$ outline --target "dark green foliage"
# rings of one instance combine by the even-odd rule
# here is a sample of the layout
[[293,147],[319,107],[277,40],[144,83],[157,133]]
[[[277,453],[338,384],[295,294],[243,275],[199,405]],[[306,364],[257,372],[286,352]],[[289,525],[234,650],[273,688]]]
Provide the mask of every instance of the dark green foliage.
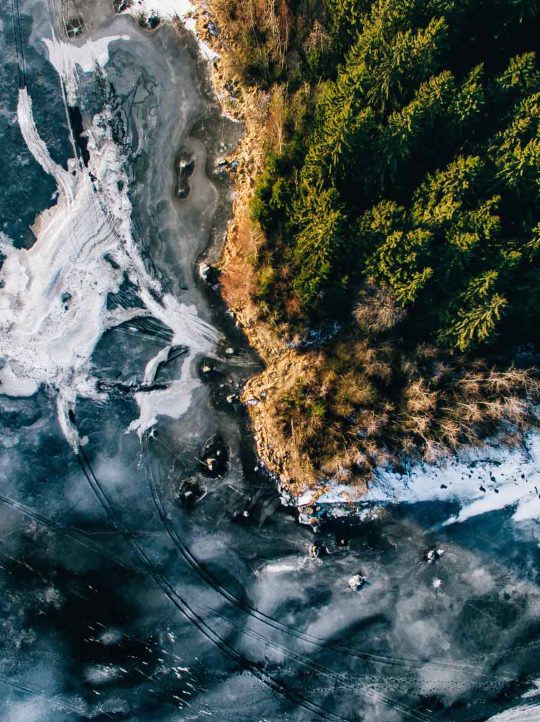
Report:
[[305,315],[342,316],[362,283],[369,279],[392,292],[397,302],[408,310],[408,329],[418,341],[425,337],[462,352],[507,336],[519,341],[535,337],[540,320],[540,74],[535,49],[540,34],[540,3],[530,0],[328,0],[321,18],[331,42],[307,57],[312,78],[319,73],[322,60],[333,63],[323,76],[331,79],[318,89],[312,124],[304,123],[281,154],[270,155],[265,173],[258,181],[252,213],[268,235],[265,265],[271,264],[279,278],[282,264],[294,282],[282,288],[282,295],[294,293]]
[[341,290],[346,285],[347,279],[340,266],[339,261],[349,240],[347,233],[347,219],[340,207],[338,195],[334,189],[325,190],[321,192],[316,188],[305,189],[304,195],[298,201],[299,210],[296,215],[296,222],[300,230],[297,234],[293,257],[299,272],[294,282],[294,288],[303,306],[314,306],[323,295],[333,297],[334,303],[338,304]]

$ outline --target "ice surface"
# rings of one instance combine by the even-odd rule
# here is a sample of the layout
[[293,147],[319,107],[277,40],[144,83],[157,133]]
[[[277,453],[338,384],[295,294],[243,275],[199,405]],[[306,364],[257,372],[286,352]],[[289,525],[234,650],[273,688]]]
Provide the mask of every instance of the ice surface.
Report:
[[[148,273],[132,233],[128,178],[120,147],[113,141],[111,128],[112,114],[108,107],[95,116],[88,132],[89,168],[75,158],[70,159],[67,171],[54,162],[38,132],[33,117],[31,99],[26,88],[20,88],[17,112],[20,129],[28,148],[38,163],[57,182],[58,198],[55,206],[39,215],[34,227],[36,241],[30,250],[16,249],[4,240],[0,249],[6,256],[0,275],[4,285],[0,290],[0,356],[5,360],[0,372],[2,391],[11,396],[30,396],[42,385],[58,392],[58,409],[61,428],[75,450],[79,442],[68,413],[74,409],[77,396],[97,398],[96,384],[89,368],[90,357],[103,331],[126,319],[126,313],[112,314],[107,311],[107,294],[118,291],[123,278],[128,278],[136,289],[145,309],[131,310],[130,316],[150,314],[172,330],[174,345],[187,345],[190,351],[183,364],[181,378],[167,390],[137,394],[142,415],[131,427],[141,432],[153,425],[159,413],[179,417],[188,408],[191,395],[198,383],[193,375],[192,362],[197,353],[211,353],[217,337],[215,330],[199,318],[195,307],[181,303],[171,293],[164,293],[158,280]],[[48,45],[50,58],[66,87],[75,93],[77,86],[77,66],[88,71],[97,58],[106,63],[108,46],[118,35],[77,47],[51,40]],[[155,359],[156,370],[162,353]]]

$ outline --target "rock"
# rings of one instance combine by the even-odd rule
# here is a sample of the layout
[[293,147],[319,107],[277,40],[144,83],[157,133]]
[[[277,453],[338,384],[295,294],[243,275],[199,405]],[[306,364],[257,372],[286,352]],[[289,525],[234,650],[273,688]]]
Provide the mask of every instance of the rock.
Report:
[[363,587],[364,587],[367,582],[367,578],[360,572],[360,573],[354,575],[349,579],[347,583],[349,588],[353,591],[359,591]]
[[68,292],[64,292],[61,297],[61,301],[66,312],[69,308],[69,304],[72,299],[72,295]]
[[444,549],[440,548],[430,548],[425,550],[423,554],[423,560],[428,564],[432,564],[439,560],[444,553]]
[[133,4],[132,0],[113,0],[113,4],[115,12],[117,13],[121,13],[128,9]]
[[237,523],[244,525],[251,524],[252,522],[252,518],[250,513],[246,508],[242,511],[235,511],[232,516],[232,520]]
[[201,263],[199,267],[199,273],[200,279],[201,277],[203,281],[208,281],[208,276],[210,272],[210,266],[206,263]]
[[219,29],[215,23],[211,21],[207,23],[207,28],[210,34],[214,37],[219,37],[220,33]]
[[320,558],[328,554],[328,549],[324,544],[318,543],[313,543],[309,548],[309,556],[313,558]]
[[207,440],[202,450],[199,460],[202,473],[207,476],[214,478],[224,475],[227,472],[229,463],[229,453],[226,445],[220,434],[215,434]]
[[199,277],[206,283],[214,288],[217,287],[219,280],[219,274],[218,270],[214,267],[210,265],[205,262],[201,262],[199,266]]
[[182,484],[178,493],[178,497],[180,502],[184,507],[189,508],[195,505],[205,494],[206,490],[202,484],[196,479],[189,479]]

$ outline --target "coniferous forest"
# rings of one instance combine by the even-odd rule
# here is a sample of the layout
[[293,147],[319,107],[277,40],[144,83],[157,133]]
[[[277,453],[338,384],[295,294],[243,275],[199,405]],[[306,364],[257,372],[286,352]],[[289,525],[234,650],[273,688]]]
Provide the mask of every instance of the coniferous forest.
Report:
[[280,141],[267,144],[265,170],[258,176],[251,217],[265,237],[256,258],[257,286],[254,292],[263,314],[286,333],[304,335],[311,329],[340,328],[316,353],[313,378],[299,379],[277,404],[285,430],[295,424],[307,452],[326,465],[372,468],[390,455],[419,450],[429,456],[493,432],[504,420],[513,427],[531,419],[528,410],[536,394],[536,352],[540,315],[540,4],[535,0],[337,0],[274,3],[270,15],[254,0],[239,11],[237,5],[223,0],[221,9],[237,38],[238,70],[244,81],[282,94]]

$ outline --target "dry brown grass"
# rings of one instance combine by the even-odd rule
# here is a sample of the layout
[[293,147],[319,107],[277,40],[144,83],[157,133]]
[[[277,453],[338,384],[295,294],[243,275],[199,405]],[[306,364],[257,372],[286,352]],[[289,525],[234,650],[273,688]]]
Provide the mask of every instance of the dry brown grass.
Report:
[[248,217],[239,215],[236,228],[232,229],[235,234],[235,247],[229,245],[228,250],[229,256],[223,267],[221,278],[221,288],[224,299],[230,306],[237,307],[246,305],[254,295],[256,286],[256,276],[253,264],[246,262],[252,254],[256,252],[256,237]]
[[213,0],[212,6],[215,17],[219,25],[226,30],[230,42],[227,48],[227,55],[237,74],[245,81],[255,80],[259,82],[270,81],[275,71],[274,66],[283,68],[285,66],[291,33],[292,21],[291,11],[286,0],[234,0]]
[[281,422],[278,429],[285,439],[294,427],[294,443],[300,445],[301,452],[310,458],[317,473],[353,483],[370,478],[375,468],[388,464],[398,466],[405,457],[416,457],[432,462],[467,445],[477,445],[488,436],[499,433],[504,443],[514,443],[527,428],[536,423],[534,408],[540,399],[540,384],[537,370],[491,365],[484,360],[470,360],[462,356],[447,356],[433,346],[423,345],[412,351],[404,352],[397,336],[391,342],[380,337],[387,335],[389,324],[370,323],[371,339],[363,335],[366,317],[373,318],[365,309],[361,315],[362,327],[350,329],[346,337],[325,351],[306,353],[310,370],[309,378],[301,377],[275,402]]

